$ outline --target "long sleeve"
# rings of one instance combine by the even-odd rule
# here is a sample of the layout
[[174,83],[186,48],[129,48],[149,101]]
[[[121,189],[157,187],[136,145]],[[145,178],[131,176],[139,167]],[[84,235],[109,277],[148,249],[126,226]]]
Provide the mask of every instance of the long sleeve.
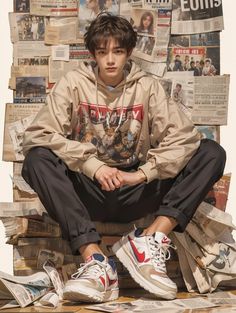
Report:
[[75,118],[76,120],[79,101],[78,93],[76,89],[72,84],[69,76],[67,77],[62,77],[48,96],[44,107],[40,111],[30,126],[25,131],[23,143],[23,153],[26,155],[31,148],[39,146],[47,148],[51,150],[66,163],[69,168],[74,171],[80,171],[92,179],[93,179],[96,170],[104,164],[103,162],[97,159],[96,148],[92,143],[82,143],[68,138],[72,133],[72,128]]
[[174,177],[178,174],[191,158],[199,146],[200,142],[200,135],[192,123],[184,114],[173,101],[168,101],[162,87],[158,81],[155,81],[152,86],[150,97],[148,112],[151,148],[148,151],[145,164],[141,165],[140,169],[145,173],[148,183],[154,179],[164,179]]

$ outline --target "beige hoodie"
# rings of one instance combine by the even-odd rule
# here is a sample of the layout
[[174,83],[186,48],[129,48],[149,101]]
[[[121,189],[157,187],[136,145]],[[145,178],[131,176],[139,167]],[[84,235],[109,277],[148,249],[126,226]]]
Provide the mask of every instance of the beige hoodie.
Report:
[[190,120],[180,111],[175,103],[167,101],[164,91],[159,82],[142,71],[135,63],[131,61],[127,63],[125,79],[116,88],[110,88],[97,79],[96,68],[93,64],[81,63],[77,70],[68,72],[55,86],[47,98],[45,105],[25,132],[23,144],[23,149],[25,156],[32,147],[42,146],[50,149],[67,164],[72,171],[80,171],[92,179],[99,167],[104,164],[121,168],[131,167],[140,162],[139,168],[147,175],[147,183],[157,178],[164,179],[176,176],[187,163],[198,147],[200,142],[200,135]]

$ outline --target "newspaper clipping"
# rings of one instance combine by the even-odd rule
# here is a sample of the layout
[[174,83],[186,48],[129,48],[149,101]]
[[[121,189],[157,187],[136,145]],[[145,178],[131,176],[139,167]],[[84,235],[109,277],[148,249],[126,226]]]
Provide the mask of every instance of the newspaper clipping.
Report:
[[217,76],[195,77],[194,90],[194,106],[193,108],[192,119],[195,124],[210,125],[226,125],[227,123],[228,102],[229,92],[230,75],[225,75],[221,76]]
[[36,103],[32,104],[6,104],[5,119],[4,137],[3,148],[3,161],[21,161],[24,159],[22,151],[22,143],[24,130],[26,129],[40,109],[41,109],[44,104],[40,103]]
[[55,0],[51,1],[45,0],[30,0],[30,14],[34,15],[51,16],[77,16],[78,10],[78,3],[80,3],[76,0]]
[[171,27],[171,34],[190,34],[203,33],[215,31],[220,31],[224,29],[223,15],[222,6],[222,0],[194,0],[173,0],[172,22]]

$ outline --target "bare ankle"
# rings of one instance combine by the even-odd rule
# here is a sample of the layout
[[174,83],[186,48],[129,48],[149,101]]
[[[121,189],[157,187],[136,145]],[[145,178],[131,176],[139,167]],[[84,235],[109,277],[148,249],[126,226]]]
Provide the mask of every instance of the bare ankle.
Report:
[[94,254],[96,253],[103,254],[104,254],[100,248],[98,244],[94,243],[88,243],[90,244],[82,245],[79,249],[80,253],[84,261],[89,257]]

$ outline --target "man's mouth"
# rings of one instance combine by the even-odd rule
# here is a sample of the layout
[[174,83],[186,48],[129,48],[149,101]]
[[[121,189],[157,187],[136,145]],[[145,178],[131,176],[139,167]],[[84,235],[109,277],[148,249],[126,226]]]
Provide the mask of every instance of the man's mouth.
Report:
[[106,70],[108,71],[112,71],[116,70],[116,67],[107,67]]

